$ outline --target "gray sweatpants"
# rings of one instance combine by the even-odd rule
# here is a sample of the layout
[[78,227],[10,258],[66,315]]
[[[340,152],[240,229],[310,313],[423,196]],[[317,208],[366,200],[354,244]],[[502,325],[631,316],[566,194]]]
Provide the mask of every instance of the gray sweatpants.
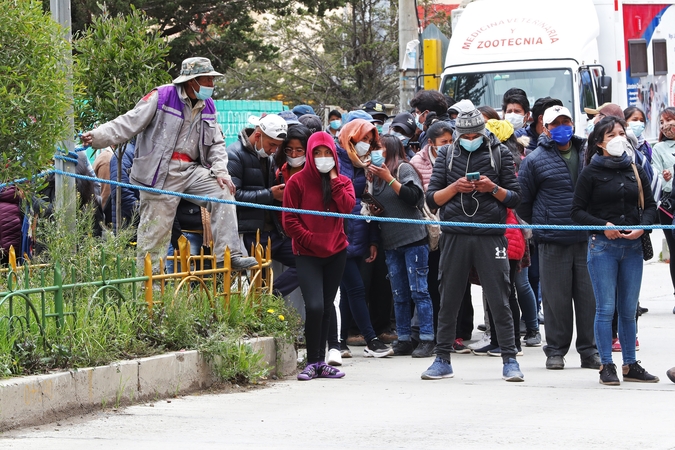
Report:
[[577,332],[576,349],[583,359],[597,353],[594,336],[594,322],[596,306],[592,284],[587,266],[587,241],[569,245],[563,245],[540,242],[539,247],[540,282],[545,322],[545,332],[547,345],[543,348],[546,356],[565,356],[571,345],[575,319]]
[[[159,256],[164,257],[167,253],[173,223],[180,197],[169,195],[161,195],[140,191],[140,220],[138,228],[137,257],[137,265],[142,275],[143,263],[146,252],[150,254],[153,262],[153,273],[159,273]],[[177,160],[170,160],[168,173],[163,190],[228,200],[235,200],[228,188],[222,190],[208,169],[195,162],[188,162]],[[232,256],[241,255],[235,206],[231,204],[189,200],[209,210],[211,217],[211,225],[214,242],[213,250],[218,262],[223,262],[225,247],[229,246]]]
[[440,240],[440,266],[439,275],[441,299],[438,320],[437,343],[437,355],[448,360],[455,338],[457,317],[462,301],[470,270],[472,266],[477,270],[483,290],[494,319],[497,336],[502,352],[502,358],[505,362],[510,358],[515,358],[517,352],[514,339],[513,319],[509,305],[510,285],[510,269],[507,252],[507,239],[502,235],[465,235],[442,233]]

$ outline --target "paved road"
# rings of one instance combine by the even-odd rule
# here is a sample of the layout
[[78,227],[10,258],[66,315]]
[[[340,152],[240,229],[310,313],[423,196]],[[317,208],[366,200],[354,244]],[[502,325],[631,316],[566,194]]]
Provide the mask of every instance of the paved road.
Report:
[[[290,379],[275,383],[266,389],[218,395],[198,395],[131,407],[119,412],[101,412],[84,419],[11,432],[0,436],[0,449],[116,449],[123,448],[164,449],[351,448],[357,449],[514,448],[675,448],[675,430],[672,424],[675,408],[675,385],[665,377],[665,371],[675,364],[673,345],[675,330],[674,300],[666,263],[651,262],[646,265],[641,300],[650,311],[639,322],[641,351],[637,355],[649,371],[661,377],[661,383],[650,385],[624,382],[619,388],[599,385],[597,371],[579,368],[579,355],[573,350],[566,356],[567,365],[564,371],[548,371],[544,368],[545,358],[541,348],[525,348],[525,355],[519,358],[525,377],[525,383],[507,383],[501,380],[501,358],[454,355],[455,378],[438,381],[422,381],[419,374],[431,363],[431,359],[391,358],[384,360],[363,359],[357,346],[354,359],[345,361],[345,379],[301,382]],[[659,252],[661,240],[654,238],[655,252]],[[620,364],[620,355],[615,353],[615,363]],[[477,307],[480,296],[476,290]]]

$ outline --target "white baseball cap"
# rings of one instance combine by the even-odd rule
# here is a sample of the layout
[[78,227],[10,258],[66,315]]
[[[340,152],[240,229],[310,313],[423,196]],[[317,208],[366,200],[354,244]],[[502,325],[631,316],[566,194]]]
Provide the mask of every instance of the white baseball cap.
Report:
[[550,107],[544,112],[543,117],[543,125],[546,126],[551,123],[557,118],[561,116],[566,116],[572,120],[572,116],[570,112],[567,107],[556,105],[551,107]]
[[260,119],[258,123],[258,127],[262,130],[264,134],[273,139],[282,140],[286,138],[287,134],[288,127],[286,122],[283,118],[276,114],[268,114]]

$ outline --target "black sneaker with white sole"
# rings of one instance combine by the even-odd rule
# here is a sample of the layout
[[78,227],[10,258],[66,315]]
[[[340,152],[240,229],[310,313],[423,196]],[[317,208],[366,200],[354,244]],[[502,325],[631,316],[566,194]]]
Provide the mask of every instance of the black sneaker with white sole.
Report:
[[368,343],[364,349],[364,357],[371,357],[380,358],[394,355],[394,350],[387,345],[381,342],[378,338],[375,338],[368,342]]

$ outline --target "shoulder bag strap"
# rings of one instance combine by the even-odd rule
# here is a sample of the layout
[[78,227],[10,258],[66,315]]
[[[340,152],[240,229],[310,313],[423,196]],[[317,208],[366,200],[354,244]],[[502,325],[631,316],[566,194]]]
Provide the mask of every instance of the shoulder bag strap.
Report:
[[636,177],[638,186],[639,194],[639,203],[638,203],[641,210],[644,210],[644,196],[641,179],[638,173],[637,168],[635,164],[631,164],[634,173]]

